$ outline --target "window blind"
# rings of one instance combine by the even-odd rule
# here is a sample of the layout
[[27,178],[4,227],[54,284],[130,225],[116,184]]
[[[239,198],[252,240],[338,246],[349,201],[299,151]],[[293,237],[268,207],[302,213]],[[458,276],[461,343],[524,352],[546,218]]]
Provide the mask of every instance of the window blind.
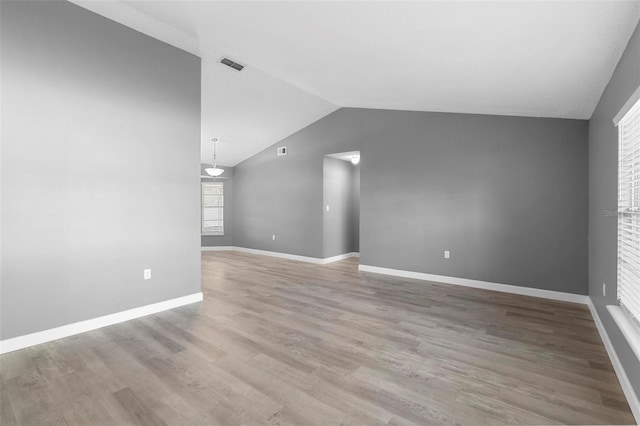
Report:
[[204,182],[202,185],[202,233],[209,235],[224,235],[224,186],[222,182]]
[[618,194],[618,261],[617,265],[618,283],[618,297],[621,307],[632,316],[635,321],[640,323],[640,100],[625,114],[618,124],[619,138],[619,171]]

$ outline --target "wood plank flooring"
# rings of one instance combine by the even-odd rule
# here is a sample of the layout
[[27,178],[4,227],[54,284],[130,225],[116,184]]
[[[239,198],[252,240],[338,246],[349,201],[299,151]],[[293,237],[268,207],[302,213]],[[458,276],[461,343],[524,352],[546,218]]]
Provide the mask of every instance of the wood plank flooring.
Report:
[[570,303],[357,272],[357,258],[322,266],[237,252],[206,252],[202,254],[203,302],[0,356],[1,425],[77,424],[286,425],[343,424],[359,425],[490,424],[630,424],[634,421],[587,307]]

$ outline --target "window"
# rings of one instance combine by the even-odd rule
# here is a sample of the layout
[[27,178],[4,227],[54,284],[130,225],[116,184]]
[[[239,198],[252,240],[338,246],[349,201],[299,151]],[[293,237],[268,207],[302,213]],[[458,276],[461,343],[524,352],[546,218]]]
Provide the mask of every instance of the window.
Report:
[[202,234],[211,235],[224,235],[224,186],[222,182],[202,182],[201,187],[202,215]]
[[617,265],[618,283],[618,297],[620,305],[633,319],[636,324],[640,324],[640,100],[636,102],[618,123],[619,139],[619,171],[618,194],[618,261]]

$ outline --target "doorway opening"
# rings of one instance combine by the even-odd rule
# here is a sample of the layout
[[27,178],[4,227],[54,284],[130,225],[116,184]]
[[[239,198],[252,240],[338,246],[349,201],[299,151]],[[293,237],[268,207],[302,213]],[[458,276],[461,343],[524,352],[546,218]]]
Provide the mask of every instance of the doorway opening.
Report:
[[326,155],[323,160],[323,258],[329,258],[342,255],[355,255],[359,254],[360,230],[360,151],[351,151]]

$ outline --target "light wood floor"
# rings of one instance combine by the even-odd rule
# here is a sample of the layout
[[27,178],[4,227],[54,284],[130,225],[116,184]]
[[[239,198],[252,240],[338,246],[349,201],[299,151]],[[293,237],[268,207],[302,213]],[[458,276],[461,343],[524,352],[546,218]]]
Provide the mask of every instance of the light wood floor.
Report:
[[322,266],[234,252],[205,252],[202,258],[204,302],[7,354],[1,356],[1,424],[140,424],[309,425],[316,424],[391,425],[430,424],[589,424],[633,423],[632,416],[587,308],[581,305],[357,272],[357,258]]

